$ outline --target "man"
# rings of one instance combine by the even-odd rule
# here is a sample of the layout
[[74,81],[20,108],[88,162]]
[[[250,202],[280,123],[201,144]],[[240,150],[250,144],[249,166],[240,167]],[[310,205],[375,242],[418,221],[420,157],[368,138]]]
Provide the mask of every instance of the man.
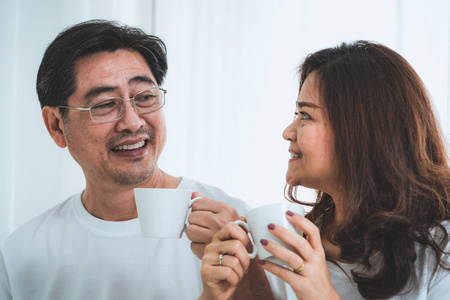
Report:
[[[86,189],[27,223],[10,236],[0,248],[0,299],[197,299],[202,289],[200,275],[201,259],[205,246],[225,223],[236,219],[247,211],[246,203],[230,197],[220,190],[183,177],[177,177],[167,174],[158,167],[158,160],[166,140],[166,128],[163,111],[165,89],[160,88],[167,70],[165,45],[159,38],[145,34],[140,30],[105,21],[96,20],[77,24],[58,35],[45,52],[37,77],[37,91],[41,105],[44,122],[51,137],[60,148],[67,148],[82,169],[86,180]],[[136,187],[155,188],[180,188],[194,190],[193,196],[204,196],[193,204],[186,233],[181,239],[153,239],[140,237],[133,191]]]

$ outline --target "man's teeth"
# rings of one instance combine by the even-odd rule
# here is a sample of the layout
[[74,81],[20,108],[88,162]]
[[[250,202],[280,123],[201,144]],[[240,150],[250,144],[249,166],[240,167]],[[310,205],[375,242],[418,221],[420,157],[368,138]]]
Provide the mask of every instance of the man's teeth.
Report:
[[114,152],[115,151],[131,150],[143,147],[145,145],[145,141],[142,141],[132,145],[120,145],[116,147],[113,148]]

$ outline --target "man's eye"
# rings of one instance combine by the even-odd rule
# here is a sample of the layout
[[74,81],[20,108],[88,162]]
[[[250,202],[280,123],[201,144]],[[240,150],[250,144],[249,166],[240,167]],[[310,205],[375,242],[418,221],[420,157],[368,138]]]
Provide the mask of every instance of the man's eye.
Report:
[[108,109],[114,107],[116,105],[115,101],[105,101],[107,102],[102,102],[97,104],[93,106],[92,107],[93,111],[94,110]]
[[155,98],[155,95],[151,94],[146,94],[148,95],[140,95],[139,97],[135,98],[135,101],[141,102],[150,101],[154,98]]

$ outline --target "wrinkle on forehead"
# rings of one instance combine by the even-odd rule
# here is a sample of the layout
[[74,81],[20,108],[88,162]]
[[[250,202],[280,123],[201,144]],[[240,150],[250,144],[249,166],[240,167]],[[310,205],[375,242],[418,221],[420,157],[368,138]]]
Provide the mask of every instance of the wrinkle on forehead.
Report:
[[142,73],[151,74],[151,78],[155,79],[145,60],[139,52],[121,49],[114,52],[98,52],[84,57],[78,60],[75,64],[75,69],[77,77],[85,76],[90,77],[90,80],[99,81],[105,79],[110,80],[120,78],[126,82],[131,78],[133,73]]
[[82,58],[76,62],[75,68],[77,80],[77,85],[76,92],[81,93],[81,97],[85,96],[84,98],[93,94],[98,94],[101,90],[105,91],[109,89],[112,91],[117,90],[121,90],[126,95],[130,87],[143,83],[150,83],[149,87],[157,86],[156,81],[152,73],[145,60],[139,52],[121,49],[114,52],[98,52]]

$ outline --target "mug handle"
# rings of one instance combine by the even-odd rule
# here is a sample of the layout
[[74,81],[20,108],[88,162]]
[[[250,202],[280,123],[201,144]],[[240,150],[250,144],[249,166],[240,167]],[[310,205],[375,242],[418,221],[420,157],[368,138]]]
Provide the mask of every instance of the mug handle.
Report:
[[199,199],[202,199],[204,197],[197,197],[195,198],[190,200],[189,204],[189,208],[193,208],[192,207],[193,202]]
[[253,246],[253,250],[250,254],[249,252],[248,254],[251,259],[253,259],[256,257],[257,253],[257,249],[254,242],[251,234],[250,233],[248,224],[240,220],[235,220],[237,221],[233,222],[240,226],[245,230],[247,231],[247,236],[248,234],[249,239]]
[[[189,205],[188,209],[192,208],[192,205],[194,202],[195,201],[204,197],[195,197],[197,198],[192,199],[189,201]],[[187,226],[189,226],[187,219],[187,216],[186,219],[184,227],[183,232],[185,232],[187,228]]]

